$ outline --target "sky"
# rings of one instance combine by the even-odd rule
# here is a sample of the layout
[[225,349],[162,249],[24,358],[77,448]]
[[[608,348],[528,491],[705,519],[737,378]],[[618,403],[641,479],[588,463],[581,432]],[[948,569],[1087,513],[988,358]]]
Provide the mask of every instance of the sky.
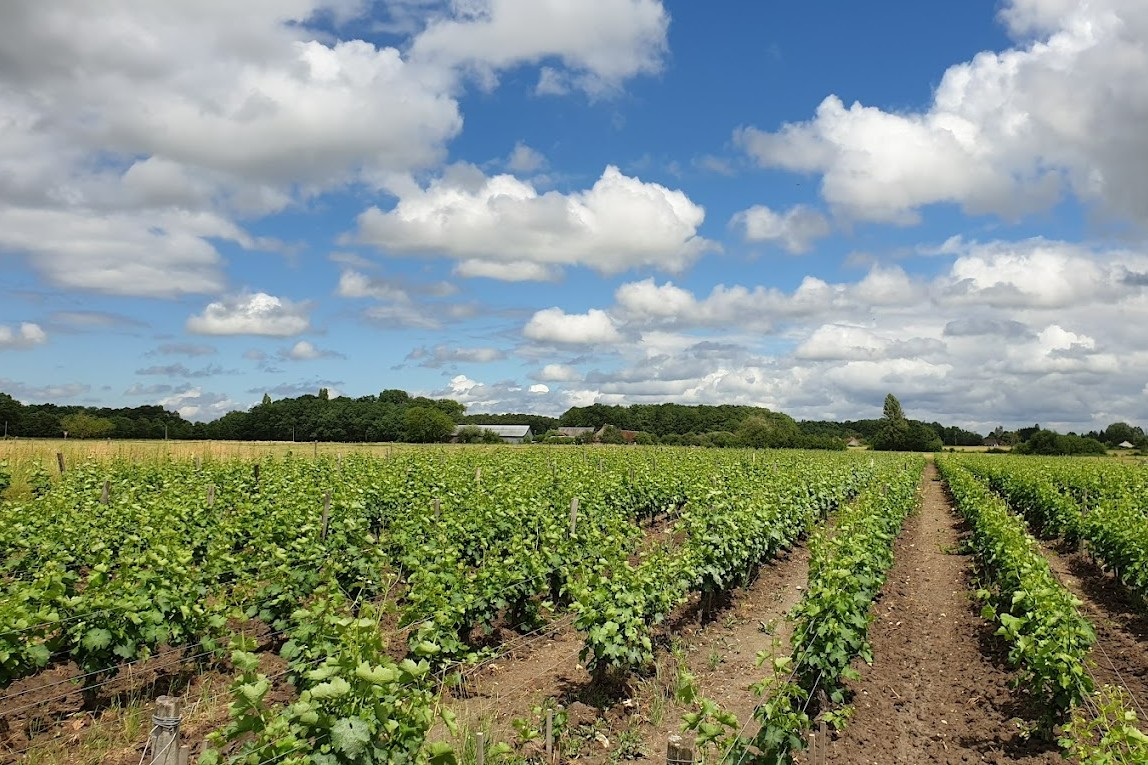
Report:
[[1121,420],[1148,426],[1148,9],[1143,0],[969,0],[959,3],[723,0],[164,0],[9,0],[0,25],[0,389],[23,401],[110,406],[161,404],[197,421],[326,386],[333,395],[364,396],[392,388],[464,402],[470,411],[560,413],[573,405],[669,402],[758,404],[803,419],[872,419],[892,391],[911,417],[978,429],[1033,424],[1083,431]]

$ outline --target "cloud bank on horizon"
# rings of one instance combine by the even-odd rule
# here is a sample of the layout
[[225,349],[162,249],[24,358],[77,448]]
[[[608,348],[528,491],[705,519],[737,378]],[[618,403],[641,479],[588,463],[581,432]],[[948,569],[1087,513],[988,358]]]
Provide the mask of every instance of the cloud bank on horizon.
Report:
[[908,2],[844,9],[837,18],[741,0],[720,11],[683,0],[255,0],[249,3],[14,1],[0,32],[0,389],[25,400],[110,405],[164,404],[196,420],[324,386],[355,397],[390,388],[459,399],[473,410],[559,412],[572,405],[656,402],[756,404],[811,419],[878,417],[885,393],[895,392],[911,416],[980,428],[1038,422],[1075,430],[1148,416],[1148,183],[1148,6],[1139,0],[978,0],[941,9]]

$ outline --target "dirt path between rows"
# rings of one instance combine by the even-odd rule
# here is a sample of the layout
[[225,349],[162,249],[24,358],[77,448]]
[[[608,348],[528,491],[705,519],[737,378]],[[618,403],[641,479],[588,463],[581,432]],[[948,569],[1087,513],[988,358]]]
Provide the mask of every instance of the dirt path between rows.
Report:
[[[636,678],[616,695],[606,695],[594,685],[578,657],[584,636],[568,624],[525,641],[502,658],[489,663],[467,678],[466,689],[447,702],[468,731],[484,730],[496,740],[514,743],[520,738],[514,720],[527,720],[536,731],[544,729],[540,706],[560,704],[570,717],[558,737],[564,760],[593,765],[612,761],[663,762],[667,737],[679,731],[684,708],[674,700],[675,681],[683,668],[694,674],[699,693],[748,721],[757,700],[748,688],[768,671],[755,665],[758,651],[771,651],[775,638],[780,640],[781,652],[789,652],[789,625],[783,616],[800,598],[807,578],[808,552],[800,545],[762,566],[755,580],[747,587],[735,589],[728,605],[718,610],[713,620],[701,626],[697,596],[678,609],[658,631],[658,672],[647,678]],[[528,756],[541,755],[542,741],[518,746],[518,753]]]
[[1003,654],[990,626],[983,622],[969,596],[970,557],[957,552],[965,532],[931,461],[924,475],[922,508],[908,519],[895,547],[896,558],[880,600],[874,604],[874,620],[869,631],[874,657],[873,667],[860,667],[863,678],[853,685],[855,714],[838,739],[830,743],[826,762],[836,765],[915,765],[919,763],[1022,763],[1029,765],[1064,763],[1054,745],[1024,740],[1012,718],[1034,718],[1008,684],[1012,674],[1003,664]]
[[[683,654],[682,665],[695,677],[699,694],[718,703],[723,710],[735,714],[741,723],[753,725],[752,714],[759,700],[748,687],[768,676],[770,668],[757,666],[758,652],[789,654],[792,625],[784,616],[799,602],[808,579],[809,552],[801,543],[761,567],[757,579],[748,587],[734,591],[731,607],[717,613],[715,620],[703,628],[694,623],[678,632]],[[669,736],[680,732],[682,714],[689,710],[668,699],[660,724],[649,723],[644,729],[641,763],[664,763],[666,742]],[[678,667],[672,667],[662,674],[671,675]],[[717,753],[708,753],[711,759],[717,757]],[[666,657],[666,662],[674,662],[673,657]]]
[[1143,711],[1148,705],[1148,614],[1135,604],[1127,589],[1082,553],[1046,546],[1045,552],[1051,568],[1061,583],[1083,601],[1079,611],[1092,623],[1097,635],[1097,643],[1091,651],[1094,662],[1092,672],[1097,683],[1120,686],[1130,692]]

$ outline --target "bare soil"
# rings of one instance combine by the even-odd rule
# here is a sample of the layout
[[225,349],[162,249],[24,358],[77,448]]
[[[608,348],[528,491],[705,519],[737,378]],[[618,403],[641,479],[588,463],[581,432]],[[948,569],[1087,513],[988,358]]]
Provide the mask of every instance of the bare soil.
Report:
[[[28,750],[54,753],[60,749],[86,752],[68,762],[87,762],[91,746],[85,746],[89,739],[106,741],[93,756],[106,765],[138,763],[147,737],[147,727],[142,736],[121,747],[117,743],[134,707],[140,707],[143,718],[150,721],[152,700],[164,694],[185,697],[192,706],[185,710],[181,739],[190,745],[193,757],[202,750],[204,736],[226,723],[229,698],[227,689],[235,673],[226,667],[187,662],[186,650],[161,648],[153,658],[126,665],[108,679],[96,679],[94,690],[86,695],[75,679],[83,674],[73,662],[63,663],[14,683],[0,693],[0,765],[19,762]],[[261,652],[259,672],[277,679],[267,697],[270,703],[287,702],[294,697],[294,690],[283,675],[287,664],[274,652]]]
[[1029,740],[1022,736],[1017,722],[1038,717],[1020,693],[1009,686],[1014,676],[1005,664],[1003,647],[970,598],[971,559],[958,551],[967,531],[957,515],[931,461],[923,478],[921,509],[908,518],[895,547],[896,558],[880,600],[874,605],[874,619],[869,632],[874,658],[873,667],[858,666],[863,678],[852,685],[855,713],[843,732],[828,743],[826,762],[836,765],[942,763],[1024,763],[1030,765],[1064,762],[1054,743]]

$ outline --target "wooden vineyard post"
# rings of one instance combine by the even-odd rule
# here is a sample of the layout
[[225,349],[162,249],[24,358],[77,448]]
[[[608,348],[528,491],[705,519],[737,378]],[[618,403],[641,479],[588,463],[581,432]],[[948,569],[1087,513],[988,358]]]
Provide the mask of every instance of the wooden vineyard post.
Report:
[[579,505],[579,499],[576,497],[571,500],[570,509],[570,533],[572,536],[576,533],[576,529]]
[[327,539],[329,528],[329,517],[331,502],[331,492],[327,490],[324,494],[324,502],[322,514],[322,539]]
[[61,475],[65,473],[66,469],[65,458],[62,452],[58,452],[56,453],[58,468]]
[[201,457],[198,453],[195,457],[195,468],[197,473],[201,471],[202,465],[202,461]]
[[476,468],[475,477],[475,481],[477,484],[481,484],[482,473],[482,469],[480,465],[480,467]]
[[545,743],[547,760],[552,762],[554,751],[553,718],[553,710],[548,708],[547,713],[545,729]]
[[150,746],[152,754],[151,765],[179,765],[180,757],[179,731],[181,720],[183,701],[177,697],[161,696],[157,700],[152,719],[153,725],[150,736]]
[[318,457],[318,441],[319,440],[315,439],[313,445],[313,457],[316,461]]
[[109,480],[105,479],[102,490],[100,501],[103,504],[108,504],[109,500],[110,483]]
[[485,759],[485,736],[483,732],[480,731],[475,733],[475,759],[476,765],[484,765]]
[[817,761],[818,765],[823,765],[827,758],[827,748],[828,744],[827,729],[826,721],[822,720],[819,723],[819,745],[818,754],[819,758]]
[[666,765],[692,765],[694,753],[692,747],[685,743],[680,735],[670,735],[667,741],[667,746]]
[[439,498],[435,498],[433,502],[433,508],[434,518],[437,522],[441,517],[441,503]]
[[207,494],[206,504],[208,508],[213,507],[215,500],[216,488],[214,484],[210,484],[208,487]]
[[254,480],[257,487],[260,481],[260,475],[261,471],[260,464],[256,463],[253,468],[253,472]]

